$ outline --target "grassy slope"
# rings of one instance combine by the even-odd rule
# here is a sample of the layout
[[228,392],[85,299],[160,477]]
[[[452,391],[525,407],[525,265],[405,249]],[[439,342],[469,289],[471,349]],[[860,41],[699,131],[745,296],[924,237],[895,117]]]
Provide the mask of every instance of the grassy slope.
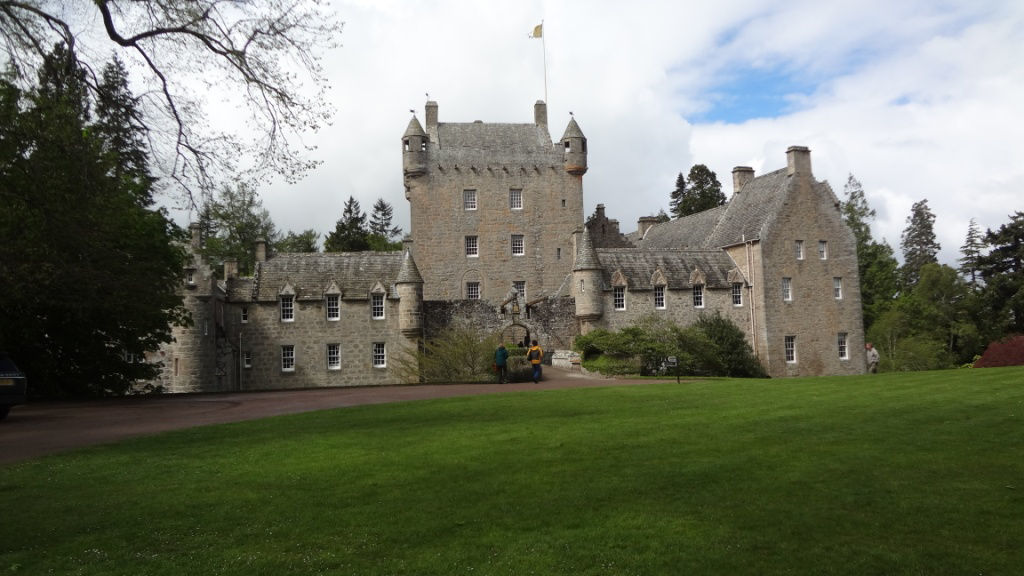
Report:
[[0,469],[0,574],[370,574],[1016,574],[1024,564],[1024,369],[1012,368],[814,379],[709,382],[525,393],[353,408],[192,430],[83,451]]

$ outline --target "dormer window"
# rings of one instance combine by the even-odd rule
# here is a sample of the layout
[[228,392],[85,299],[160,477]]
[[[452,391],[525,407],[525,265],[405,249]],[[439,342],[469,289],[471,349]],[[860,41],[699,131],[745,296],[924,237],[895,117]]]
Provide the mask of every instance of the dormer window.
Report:
[[326,297],[326,315],[328,321],[336,321],[340,319],[340,295],[336,294],[328,294]]
[[293,322],[295,318],[294,315],[294,295],[280,295],[280,320],[283,322]]
[[374,319],[385,319],[384,295],[383,293],[371,293],[371,317]]

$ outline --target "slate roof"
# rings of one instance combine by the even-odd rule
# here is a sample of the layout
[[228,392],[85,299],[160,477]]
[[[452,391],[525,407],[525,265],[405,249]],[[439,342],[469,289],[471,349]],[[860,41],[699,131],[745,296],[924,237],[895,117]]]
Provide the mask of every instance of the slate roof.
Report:
[[787,169],[783,168],[753,179],[741,188],[740,194],[734,194],[714,231],[709,238],[706,245],[710,247],[723,247],[761,238],[767,227],[780,212],[788,194],[792,179],[787,173]]
[[632,290],[652,290],[651,278],[659,268],[665,276],[669,289],[682,289],[692,287],[690,276],[694,269],[700,269],[705,276],[706,284],[709,288],[729,288],[728,273],[736,265],[725,252],[720,250],[682,250],[660,249],[656,250],[628,248],[624,249],[595,249],[602,266],[604,289],[612,289],[612,276],[620,269],[627,280],[627,289]]
[[635,241],[643,247],[652,249],[685,248],[701,248],[706,246],[707,241],[728,205],[724,205],[681,218],[672,220],[654,225],[647,232],[643,239]]
[[[403,252],[368,252],[345,253],[286,253],[278,254],[257,265],[257,270],[252,279],[235,279],[233,285],[229,284],[229,297],[233,299],[260,301],[277,301],[280,291],[289,283],[294,289],[297,300],[321,299],[332,282],[336,283],[343,299],[368,299],[370,291],[377,282],[384,286],[390,297],[396,297],[393,286],[401,274],[405,256]],[[244,280],[249,281],[250,293],[243,297]]]
[[484,167],[489,165],[512,164],[516,165],[561,166],[563,158],[556,151],[546,127],[533,124],[476,123],[438,123],[437,139],[434,159],[443,166],[458,165]]

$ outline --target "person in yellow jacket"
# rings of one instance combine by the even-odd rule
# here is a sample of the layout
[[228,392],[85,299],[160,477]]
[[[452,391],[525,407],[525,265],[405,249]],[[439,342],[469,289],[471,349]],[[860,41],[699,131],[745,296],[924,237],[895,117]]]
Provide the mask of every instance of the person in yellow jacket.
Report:
[[532,340],[531,345],[527,353],[527,358],[530,362],[533,370],[532,374],[532,378],[535,384],[538,383],[541,377],[541,365],[544,355],[543,351],[539,346],[537,340]]

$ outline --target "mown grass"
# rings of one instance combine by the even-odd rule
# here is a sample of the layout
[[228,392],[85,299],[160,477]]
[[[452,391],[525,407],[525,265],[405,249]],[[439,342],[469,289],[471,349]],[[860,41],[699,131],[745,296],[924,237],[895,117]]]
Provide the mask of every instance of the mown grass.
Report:
[[785,380],[727,380],[509,394],[351,408],[189,430],[56,456],[0,469],[0,574],[356,574],[1020,574],[1024,559],[1024,368]]

